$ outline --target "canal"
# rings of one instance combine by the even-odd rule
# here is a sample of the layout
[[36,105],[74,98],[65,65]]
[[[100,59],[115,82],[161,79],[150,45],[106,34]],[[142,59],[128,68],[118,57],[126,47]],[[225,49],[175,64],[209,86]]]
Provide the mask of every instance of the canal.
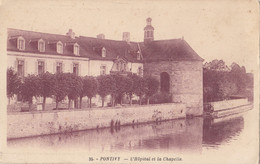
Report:
[[165,122],[146,124],[131,126],[122,126],[116,129],[105,129],[82,131],[70,133],[34,137],[8,140],[7,143],[8,148],[12,150],[26,148],[26,150],[32,150],[39,149],[49,151],[58,151],[77,150],[92,153],[96,152],[109,153],[136,153],[136,154],[144,152],[154,153],[158,152],[172,154],[181,158],[187,158],[186,155],[200,155],[205,158],[210,157],[219,157],[224,158],[240,157],[239,161],[247,161],[255,146],[258,137],[254,135],[258,121],[254,121],[255,112],[252,110],[247,112],[226,117],[212,120],[200,118],[174,120]]

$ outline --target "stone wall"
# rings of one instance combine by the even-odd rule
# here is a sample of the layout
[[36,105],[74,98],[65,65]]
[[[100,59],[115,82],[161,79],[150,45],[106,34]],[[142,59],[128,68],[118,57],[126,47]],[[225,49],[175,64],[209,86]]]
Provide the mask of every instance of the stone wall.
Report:
[[202,115],[203,111],[203,76],[202,61],[159,61],[161,62],[156,62],[144,63],[144,74],[151,75],[155,77],[160,81],[160,74],[163,72],[167,72],[170,76],[170,92],[172,95],[172,102],[181,102],[186,104],[187,108],[187,114],[198,115]]
[[119,122],[120,120],[120,125],[124,125],[136,123],[140,123],[153,121],[160,120],[167,120],[186,117],[186,108],[184,104],[180,103],[171,103],[167,104],[154,105],[138,106],[133,106],[117,108],[96,108],[81,110],[48,111],[25,112],[9,113],[7,117],[8,124],[7,125],[7,139],[16,138],[48,134],[52,134],[64,132],[78,131],[81,130],[109,127],[111,126],[111,122]]
[[[145,148],[149,147],[158,150],[160,149],[171,148],[171,153],[178,152],[191,152],[189,151],[201,153],[202,149],[203,127],[203,118],[197,118],[190,119],[179,119],[160,123],[156,124],[141,124],[133,126],[128,126],[115,129],[105,129],[82,131],[64,134],[53,135],[49,135],[38,137],[17,139],[8,141],[8,147],[16,148],[17,147],[28,147],[28,143],[31,147],[36,148],[53,149],[57,150],[72,146],[78,149],[90,150],[97,150],[101,152],[120,150],[132,150]],[[153,142],[156,138],[158,142]]]
[[248,99],[246,98],[242,98],[240,99],[226,100],[222,101],[210,102],[206,103],[209,104],[213,107],[214,111],[222,110],[225,109],[232,108],[240,106],[249,104]]

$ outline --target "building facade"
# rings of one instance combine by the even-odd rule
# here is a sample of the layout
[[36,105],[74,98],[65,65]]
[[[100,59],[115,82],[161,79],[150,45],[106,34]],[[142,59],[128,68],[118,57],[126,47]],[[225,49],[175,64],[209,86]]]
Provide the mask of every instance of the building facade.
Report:
[[[147,24],[144,30],[144,42],[130,42],[130,32],[123,32],[122,41],[111,40],[105,39],[104,34],[100,34],[95,38],[80,36],[76,36],[74,32],[70,29],[65,35],[60,35],[36,32],[14,29],[8,29],[7,47],[8,67],[13,67],[19,76],[26,76],[29,74],[40,74],[47,71],[51,73],[64,72],[69,72],[74,73],[80,76],[96,76],[118,72],[125,73],[135,73],[141,76],[146,75],[151,75],[157,78],[160,82],[160,91],[171,93],[173,102],[182,102],[186,104],[189,109],[189,113],[197,115],[202,115],[202,63],[203,59],[198,56],[194,50],[190,47],[186,41],[182,39],[162,40],[154,40],[154,29],[151,18],[147,18],[146,22]],[[97,97],[96,104],[101,102]],[[46,102],[52,103],[52,99]]]

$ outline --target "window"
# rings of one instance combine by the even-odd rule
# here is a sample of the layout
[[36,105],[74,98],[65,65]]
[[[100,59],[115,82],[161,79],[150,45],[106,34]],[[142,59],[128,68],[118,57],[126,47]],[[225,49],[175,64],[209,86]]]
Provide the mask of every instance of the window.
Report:
[[102,57],[106,57],[106,50],[103,46],[102,51]]
[[62,71],[62,64],[63,63],[59,62],[56,64],[56,73],[61,73]]
[[75,55],[79,55],[79,45],[75,44],[73,50],[74,48],[74,53]]
[[105,65],[101,65],[100,68],[100,75],[105,75],[106,73],[106,66]]
[[137,51],[137,60],[140,60],[141,58],[140,51]]
[[63,52],[63,44],[60,42],[58,42],[57,45],[57,53],[62,54]]
[[25,40],[21,37],[19,37],[17,41],[17,48],[20,50],[25,50]]
[[143,70],[141,66],[139,67],[138,68],[138,75],[141,76],[143,75]]
[[79,75],[79,64],[75,63],[73,65],[73,72],[75,75]]
[[44,52],[45,50],[45,42],[43,40],[39,40],[38,43],[38,49],[40,52]]
[[17,63],[17,72],[18,76],[19,76],[23,77],[24,75],[24,61],[22,60],[18,60]]
[[123,70],[121,71],[126,71],[126,63],[124,63],[123,66]]
[[40,74],[44,73],[44,62],[42,61],[38,61],[38,74]]

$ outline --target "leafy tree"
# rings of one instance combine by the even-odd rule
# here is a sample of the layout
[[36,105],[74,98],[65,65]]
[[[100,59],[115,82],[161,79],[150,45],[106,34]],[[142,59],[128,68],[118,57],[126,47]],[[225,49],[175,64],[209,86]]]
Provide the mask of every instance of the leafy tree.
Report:
[[230,81],[225,80],[223,81],[219,81],[219,86],[218,86],[219,88],[217,94],[220,99],[228,99],[229,97],[237,92],[237,88],[236,84]]
[[116,86],[115,91],[115,97],[117,101],[116,102],[116,103],[120,103],[122,106],[122,99],[123,95],[131,90],[132,82],[130,78],[129,77],[117,74],[111,76],[114,78]]
[[44,73],[43,73],[39,75],[39,95],[43,97],[43,100],[42,109],[45,110],[46,99],[47,97],[51,97],[53,94],[54,87],[55,81],[54,75],[48,72]]
[[159,86],[159,81],[156,79],[150,76],[146,77],[145,76],[146,85],[147,89],[145,90],[145,94],[147,98],[147,104],[149,104],[150,97],[154,95],[158,90]]
[[67,87],[67,94],[69,101],[68,105],[68,109],[69,109],[71,105],[71,101],[74,100],[76,101],[77,98],[80,97],[80,93],[82,92],[83,86],[82,81],[80,77],[72,73],[66,73],[66,77],[65,77],[68,89]]
[[31,110],[32,103],[33,97],[35,97],[39,96],[39,77],[35,75],[28,75],[28,76],[24,78],[24,81],[22,85],[21,86],[21,93],[23,101],[27,101],[29,104],[29,110]]
[[142,99],[145,94],[147,91],[147,85],[146,80],[142,77],[137,76],[139,77],[137,78],[135,83],[136,85],[134,87],[134,92],[138,97],[139,95],[139,103],[141,106],[142,102]]
[[91,103],[92,105],[91,99],[97,94],[98,90],[98,82],[95,77],[89,76],[85,76],[82,80],[83,86],[82,91],[80,95],[80,109],[82,106],[82,99],[85,95],[86,96],[89,98],[90,109],[91,107]]
[[[105,97],[110,94],[113,95],[115,94],[115,91],[116,87],[114,78],[110,75],[102,75],[97,78],[98,82],[98,94],[101,96],[102,100],[102,107],[104,107],[104,105]],[[112,104],[114,104],[114,100],[112,97]]]
[[10,100],[14,95],[19,93],[19,88],[21,85],[21,80],[18,76],[17,73],[14,72],[13,68],[8,68],[7,71],[7,90],[8,104],[10,104]]
[[132,100],[134,93],[136,89],[135,89],[138,84],[138,79],[139,77],[135,74],[128,74],[129,81],[128,88],[126,92],[126,93],[129,97],[130,101],[130,105],[132,105]]
[[55,82],[53,88],[53,94],[55,98],[56,104],[56,111],[58,108],[59,102],[63,100],[67,95],[68,91],[68,84],[66,80],[67,80],[67,74],[65,73],[58,73],[54,75],[54,78]]

